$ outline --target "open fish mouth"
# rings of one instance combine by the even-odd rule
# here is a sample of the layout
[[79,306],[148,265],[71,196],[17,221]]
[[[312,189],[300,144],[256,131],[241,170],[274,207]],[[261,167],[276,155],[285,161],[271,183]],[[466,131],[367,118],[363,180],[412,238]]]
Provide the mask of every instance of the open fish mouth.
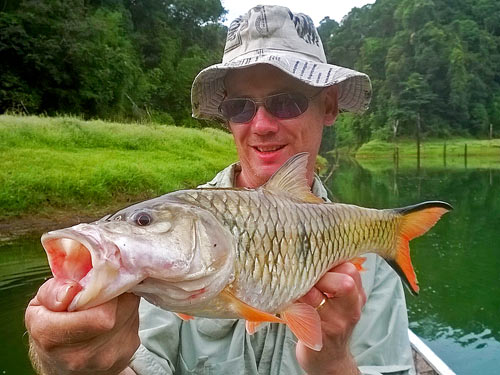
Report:
[[52,237],[49,235],[42,236],[42,244],[49,257],[50,268],[55,277],[78,282],[88,274],[93,267],[91,254],[87,246],[80,241],[73,238],[65,237]]
[[[51,270],[55,278],[77,282],[82,288],[68,307],[68,311],[78,310],[89,308],[105,302],[110,299],[124,292],[123,287],[111,294],[109,286],[115,283],[118,279],[120,266],[120,255],[119,248],[111,242],[103,242],[98,231],[85,224],[81,224],[84,228],[76,229],[81,226],[46,233],[42,237],[41,242],[47,254]],[[80,233],[81,229],[86,229],[85,235]],[[93,230],[88,232],[89,228]]]

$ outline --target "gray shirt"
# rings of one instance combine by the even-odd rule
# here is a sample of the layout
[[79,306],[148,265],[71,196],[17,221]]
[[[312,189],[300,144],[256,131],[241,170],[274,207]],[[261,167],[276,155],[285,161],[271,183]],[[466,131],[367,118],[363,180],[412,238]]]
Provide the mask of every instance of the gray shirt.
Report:
[[[296,338],[286,325],[274,323],[267,323],[253,335],[248,335],[245,328],[245,321],[236,319],[214,319],[198,318],[188,321],[183,321],[174,314],[159,308],[142,299],[140,306],[140,325],[139,332],[141,344],[129,366],[138,374],[187,374],[198,375],[253,374],[292,375],[305,373],[298,364],[295,355]],[[383,259],[374,254],[366,254],[367,259],[362,266],[367,270],[361,273],[362,281],[367,297],[361,318],[353,332],[350,345],[352,353],[361,372],[367,375],[394,374],[415,375],[407,329],[408,323],[405,299],[400,279]],[[219,172],[214,179],[201,187],[235,187],[235,174],[240,166],[236,163]],[[319,178],[315,177],[312,192],[327,201],[327,193]]]

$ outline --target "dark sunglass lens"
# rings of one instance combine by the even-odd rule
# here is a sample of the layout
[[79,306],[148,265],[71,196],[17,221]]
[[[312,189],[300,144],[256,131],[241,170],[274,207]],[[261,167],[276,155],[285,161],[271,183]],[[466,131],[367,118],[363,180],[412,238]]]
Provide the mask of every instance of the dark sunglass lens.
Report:
[[245,99],[229,99],[222,102],[220,108],[221,112],[224,117],[230,121],[237,123],[242,123],[250,121],[253,117],[255,113],[255,104],[251,100]]
[[282,119],[287,119],[296,117],[300,115],[306,111],[308,106],[308,98],[300,93],[285,93],[269,97],[266,102],[266,105],[269,111],[275,116]]

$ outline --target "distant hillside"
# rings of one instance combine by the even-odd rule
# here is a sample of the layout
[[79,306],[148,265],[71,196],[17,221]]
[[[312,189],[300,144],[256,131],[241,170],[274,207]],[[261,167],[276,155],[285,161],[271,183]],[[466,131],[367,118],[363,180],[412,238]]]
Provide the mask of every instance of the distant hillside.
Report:
[[339,26],[334,20],[324,19],[319,29],[323,40],[329,62],[358,69],[370,75],[374,90],[373,102],[367,114],[359,118],[344,117],[340,124],[340,140],[362,143],[372,138],[391,139],[393,135],[413,135],[419,119],[423,134],[442,136],[450,134],[468,134],[481,137],[488,136],[491,123],[496,136],[500,136],[500,3],[496,0],[378,0],[374,4],[352,9]]
[[[220,60],[227,28],[220,22],[226,13],[220,0],[147,0],[139,1],[117,0],[88,1],[74,0],[22,0],[3,2],[0,11],[0,113],[7,112],[56,115],[67,114],[118,121],[130,119],[189,127],[216,126],[213,122],[191,119],[190,90],[192,81],[200,70]],[[389,139],[394,135],[412,136],[419,122],[423,135],[444,136],[450,134],[486,137],[491,124],[496,135],[500,135],[500,0],[378,0],[374,4],[353,9],[340,24],[326,17],[319,29],[330,62],[358,69],[369,74],[373,82],[374,96],[371,108],[365,116],[342,115],[337,123],[335,141],[333,132],[328,133],[324,149],[331,149],[334,144],[356,146],[374,138]]]

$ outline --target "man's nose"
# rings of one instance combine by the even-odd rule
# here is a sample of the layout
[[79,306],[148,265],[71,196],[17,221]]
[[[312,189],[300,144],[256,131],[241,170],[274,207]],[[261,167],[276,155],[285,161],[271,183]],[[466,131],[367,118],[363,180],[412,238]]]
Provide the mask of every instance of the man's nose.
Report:
[[258,105],[256,113],[254,117],[251,121],[251,125],[254,132],[260,135],[277,132],[279,128],[279,124],[278,119],[271,115],[263,105]]

